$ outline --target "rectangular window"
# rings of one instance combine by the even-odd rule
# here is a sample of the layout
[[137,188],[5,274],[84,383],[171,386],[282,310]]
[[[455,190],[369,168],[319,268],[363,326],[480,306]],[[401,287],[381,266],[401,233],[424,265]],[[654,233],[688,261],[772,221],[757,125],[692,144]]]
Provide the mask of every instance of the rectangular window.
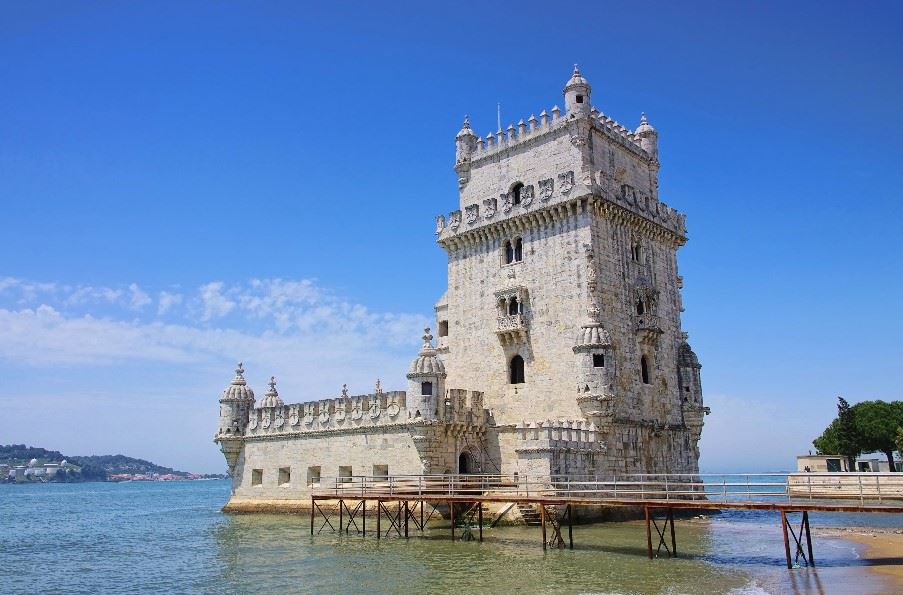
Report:
[[321,477],[321,466],[312,466],[308,467],[307,476],[307,483],[308,487],[320,487]]
[[374,479],[381,480],[388,480],[388,465],[373,465],[373,475]]
[[825,461],[828,465],[828,471],[832,473],[840,473],[840,459],[828,459]]
[[600,368],[605,366],[604,358],[604,354],[598,353],[593,354],[593,367]]
[[290,484],[291,478],[291,467],[281,467],[278,471],[278,485],[282,486]]
[[428,396],[432,395],[433,387],[431,382],[422,382],[421,386],[422,390],[421,391],[421,395]]
[[263,471],[262,469],[252,469],[251,484],[253,486],[258,486],[262,485]]
[[352,466],[340,466],[338,475],[340,483],[348,483],[352,481]]

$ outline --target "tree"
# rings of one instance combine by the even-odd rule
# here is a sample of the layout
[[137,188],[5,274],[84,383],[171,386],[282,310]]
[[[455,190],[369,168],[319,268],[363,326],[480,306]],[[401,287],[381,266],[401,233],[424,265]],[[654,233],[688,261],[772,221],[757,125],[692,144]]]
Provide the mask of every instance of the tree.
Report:
[[891,472],[895,470],[893,453],[898,447],[896,440],[898,428],[903,427],[903,401],[894,401],[889,403],[879,400],[874,401],[864,401],[855,405],[851,409],[853,416],[855,428],[858,435],[862,451],[869,452],[875,451],[884,453],[887,458]]
[[838,453],[847,457],[850,471],[855,471],[855,458],[862,452],[867,449],[863,447],[861,436],[855,422],[855,415],[849,404],[842,396],[838,396],[838,418],[837,435]]
[[820,436],[812,441],[819,454],[838,454],[846,457],[848,461],[848,470],[855,471],[855,458],[864,450],[855,421],[855,414],[847,401],[842,397],[838,397],[838,415],[824,431]]
[[898,452],[903,456],[903,426],[897,428],[896,437],[896,447]]

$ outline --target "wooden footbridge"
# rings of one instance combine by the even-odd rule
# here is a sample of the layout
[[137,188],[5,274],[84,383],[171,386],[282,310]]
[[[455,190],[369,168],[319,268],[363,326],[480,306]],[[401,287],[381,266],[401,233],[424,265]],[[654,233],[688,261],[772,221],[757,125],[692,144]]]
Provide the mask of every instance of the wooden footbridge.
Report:
[[[809,512],[868,513],[903,513],[903,473],[795,473],[791,474],[635,475],[604,478],[596,477],[512,475],[465,475],[363,476],[326,478],[311,492],[310,535],[326,530],[367,534],[368,502],[371,509],[373,532],[378,540],[393,534],[407,539],[412,531],[423,532],[434,515],[448,516],[451,521],[450,539],[483,539],[484,504],[497,503],[504,507],[527,507],[539,510],[543,547],[573,548],[573,519],[575,507],[628,508],[643,512],[646,528],[646,543],[649,559],[661,554],[663,549],[669,558],[677,555],[674,512],[736,509],[771,511],[780,514],[787,566],[802,565],[815,566],[809,520]],[[794,523],[792,515],[800,515],[798,528]],[[566,524],[567,542],[561,534]],[[338,512],[338,526],[332,525]]]

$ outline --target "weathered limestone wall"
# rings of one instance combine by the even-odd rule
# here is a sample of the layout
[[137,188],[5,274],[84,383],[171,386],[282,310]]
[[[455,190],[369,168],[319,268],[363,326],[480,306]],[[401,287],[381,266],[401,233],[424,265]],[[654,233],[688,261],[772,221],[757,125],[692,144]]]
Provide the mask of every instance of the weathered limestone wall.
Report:
[[[234,493],[229,505],[256,500],[309,499],[311,487],[308,482],[308,472],[311,467],[320,466],[321,486],[331,485],[334,478],[340,475],[340,466],[350,466],[352,475],[374,475],[374,465],[387,465],[389,474],[422,474],[423,468],[415,442],[406,424],[368,428],[366,432],[331,432],[303,438],[278,438],[246,441],[243,455],[236,467],[233,483]],[[290,482],[279,485],[279,468],[290,468]],[[262,471],[261,484],[254,485],[254,469]]]
[[[486,393],[485,406],[492,411],[497,423],[514,423],[527,419],[575,419],[580,415],[574,397],[573,368],[561,363],[573,361],[573,342],[584,310],[580,284],[574,277],[580,275],[582,243],[590,242],[587,215],[572,214],[541,228],[525,230],[517,236],[523,239],[524,253],[522,263],[503,265],[502,240],[494,240],[484,246],[464,247],[450,254],[448,303],[449,335],[446,339],[448,350],[444,356],[449,374],[448,385],[471,386]],[[526,299],[522,307],[528,341],[507,341],[496,334],[499,313],[494,292],[517,286],[525,288]],[[525,360],[526,384],[510,385],[509,362],[516,353]]]

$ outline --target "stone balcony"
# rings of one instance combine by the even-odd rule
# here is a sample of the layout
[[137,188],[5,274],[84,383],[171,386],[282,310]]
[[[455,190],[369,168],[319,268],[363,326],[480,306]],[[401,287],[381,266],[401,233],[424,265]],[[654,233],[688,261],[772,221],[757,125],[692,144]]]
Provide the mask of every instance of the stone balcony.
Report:
[[641,342],[649,344],[657,342],[659,336],[663,331],[658,315],[647,313],[636,316],[635,321],[637,335]]
[[505,344],[513,342],[525,341],[528,333],[527,320],[523,314],[519,313],[510,315],[499,315],[497,318],[497,326],[496,333]]

